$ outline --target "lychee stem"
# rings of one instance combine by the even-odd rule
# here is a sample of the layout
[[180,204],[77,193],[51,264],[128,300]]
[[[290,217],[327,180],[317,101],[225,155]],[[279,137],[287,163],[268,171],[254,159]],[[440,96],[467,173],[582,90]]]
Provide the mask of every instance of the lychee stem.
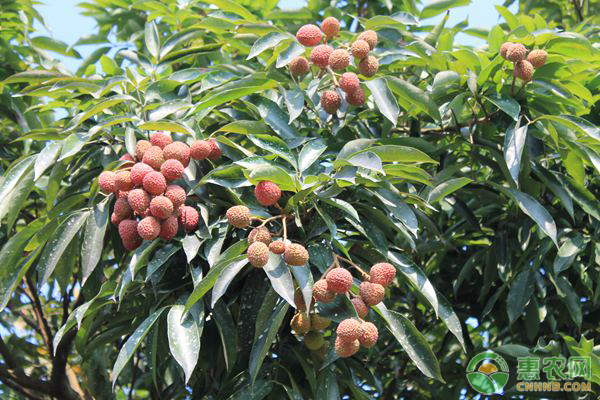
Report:
[[276,216],[270,217],[264,220],[258,217],[254,217],[253,219],[262,220],[262,222],[259,226],[259,227],[263,227],[264,226],[269,222],[283,217],[282,215],[278,215]]
[[513,78],[511,88],[511,96],[513,96],[514,92],[515,83],[516,79],[516,69],[515,67],[513,74]]
[[282,223],[283,227],[283,239],[285,243],[287,240],[287,215],[283,215]]
[[327,71],[329,72],[331,76],[335,86],[338,87],[339,85],[339,84],[335,75],[334,71],[329,67],[327,67]]
[[336,254],[333,255],[338,259],[340,259],[345,262],[349,264],[354,268],[360,272],[363,280],[368,280],[369,278],[369,274],[367,273],[355,263],[352,261],[348,259],[343,257]]

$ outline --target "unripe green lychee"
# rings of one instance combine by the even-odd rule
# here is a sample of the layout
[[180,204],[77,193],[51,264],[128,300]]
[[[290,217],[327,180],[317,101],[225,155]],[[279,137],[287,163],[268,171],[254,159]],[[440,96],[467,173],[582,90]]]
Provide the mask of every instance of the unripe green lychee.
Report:
[[161,131],[154,133],[150,135],[150,141],[152,145],[160,147],[162,149],[167,145],[173,142],[172,138],[168,135]]
[[303,56],[293,58],[288,65],[291,74],[297,77],[302,76],[306,74],[310,71],[309,61]]
[[364,104],[365,102],[365,94],[364,90],[360,87],[354,91],[350,93],[346,94],[346,101],[351,105],[356,106],[360,106]]
[[293,266],[303,266],[308,262],[309,256],[308,252],[305,247],[299,244],[294,243],[286,246],[284,254],[284,259],[287,264]]
[[177,233],[178,229],[178,221],[176,216],[171,216],[160,223],[161,225],[159,237],[163,239],[168,241],[175,237]]
[[375,283],[367,282],[362,282],[360,285],[360,293],[361,297],[365,304],[369,306],[373,306],[378,304],[382,301],[385,296],[385,290],[383,286],[379,284]]
[[184,166],[180,161],[173,159],[168,159],[160,166],[160,171],[165,178],[170,181],[179,179],[183,176],[184,170]]
[[132,189],[133,189],[134,185],[131,179],[131,175],[130,171],[126,170],[121,170],[116,173],[115,179],[116,177],[116,181],[117,189],[121,191],[128,191]]
[[527,60],[532,64],[534,68],[537,68],[541,67],[545,64],[547,59],[547,55],[548,55],[546,51],[540,49],[536,49],[536,50],[531,51],[527,57]]
[[357,353],[360,348],[360,343],[358,339],[351,341],[345,341],[341,338],[337,337],[335,341],[335,351],[338,356],[342,358],[346,358],[351,356]]
[[334,17],[330,16],[325,19],[322,23],[321,28],[323,32],[327,37],[329,39],[331,39],[335,37],[339,34],[340,28],[340,24],[338,20]]
[[145,175],[143,182],[143,188],[149,193],[153,195],[158,195],[163,194],[166,188],[167,184],[165,177],[161,173],[157,171],[153,171]]
[[257,200],[261,205],[266,206],[270,206],[276,203],[280,199],[282,192],[278,185],[273,182],[269,181],[260,181],[257,185],[255,189],[255,195]]
[[392,264],[383,262],[382,263],[378,263],[372,266],[370,270],[370,282],[379,284],[385,287],[389,285],[394,279],[396,275],[396,268]]
[[339,94],[334,90],[325,90],[321,95],[320,102],[321,106],[327,113],[331,114],[335,114],[339,108],[341,104],[341,98]]
[[325,341],[322,334],[316,331],[311,331],[307,333],[306,333],[304,337],[304,343],[306,347],[310,350],[315,351],[321,348],[323,344]]
[[136,186],[140,186],[143,184],[143,180],[146,174],[154,171],[154,169],[150,166],[141,162],[137,162],[131,169],[130,173],[131,172],[130,176],[132,183]]
[[98,180],[100,189],[104,194],[108,194],[116,192],[118,189],[116,175],[113,171],[103,171],[99,176]]
[[347,93],[351,93],[360,88],[360,81],[358,77],[355,73],[351,72],[345,72],[339,80],[340,87],[343,91]]
[[267,245],[261,242],[255,242],[249,246],[247,250],[247,257],[251,265],[255,267],[260,268],[267,264],[269,257],[269,250]]
[[359,62],[358,68],[361,74],[367,77],[374,76],[377,72],[379,66],[377,58],[373,56],[368,56]]
[[199,221],[199,214],[197,210],[190,206],[181,205],[179,209],[178,220],[179,224],[183,226],[186,232],[191,232],[197,229]]
[[266,227],[262,226],[264,227],[259,227],[252,229],[248,236],[248,243],[251,244],[258,241],[258,242],[262,242],[268,245],[271,243],[271,235],[269,231]]
[[331,53],[329,57],[328,64],[333,70],[342,70],[346,68],[349,64],[350,57],[348,51],[344,49],[336,49]]
[[363,319],[367,316],[368,312],[368,308],[367,306],[361,298],[357,297],[356,298],[352,298],[351,301],[356,311],[358,316],[362,319]]
[[310,57],[311,62],[315,65],[321,68],[326,68],[328,65],[330,56],[333,51],[333,48],[331,46],[324,44],[316,46],[311,52]]
[[348,318],[340,322],[336,330],[337,337],[345,341],[352,341],[358,339],[360,335],[361,331],[361,322],[357,320],[352,318]]
[[141,214],[146,211],[150,204],[151,199],[149,194],[145,190],[141,189],[134,189],[129,192],[127,199],[130,206],[133,210],[139,214]]
[[528,60],[522,60],[515,63],[515,67],[514,72],[517,77],[526,82],[531,81],[534,71],[534,67]]
[[323,34],[319,27],[315,25],[311,24],[306,24],[299,29],[296,34],[297,40],[303,45],[309,47],[315,46],[315,45],[319,44],[322,38]]
[[286,248],[286,244],[281,240],[277,240],[269,244],[269,249],[272,253],[277,254],[282,254],[284,253]]
[[373,50],[376,46],[378,42],[378,36],[376,32],[372,30],[368,30],[363,32],[358,36],[357,40],[363,40],[369,44],[370,50]]
[[525,58],[527,54],[527,50],[524,45],[523,45],[519,43],[514,44],[508,48],[506,55],[508,60],[512,61],[513,62],[517,62],[525,59]]
[[210,148],[211,146],[211,151],[208,156],[208,159],[214,161],[220,158],[222,153],[222,151],[216,139],[211,139],[209,140],[208,141]]
[[370,348],[374,346],[378,339],[378,329],[373,323],[369,322],[363,322],[361,325],[360,332],[359,341],[362,346],[366,348]]
[[118,228],[119,235],[122,240],[127,240],[131,241],[140,237],[137,230],[138,221],[131,219],[125,219],[120,222]]
[[168,198],[173,204],[174,210],[177,210],[181,205],[185,203],[186,197],[186,193],[184,189],[178,185],[171,184],[167,186],[165,190],[164,196]]
[[250,225],[251,221],[250,211],[247,206],[242,205],[238,205],[229,208],[226,213],[227,218],[229,223],[233,226],[240,229],[244,229]]
[[153,198],[150,203],[150,211],[153,216],[161,220],[167,219],[173,214],[174,208],[172,202],[165,196],[160,195]]
[[310,320],[307,314],[301,312],[295,314],[290,323],[292,330],[298,334],[302,334],[306,333],[310,331]]
[[317,314],[312,314],[310,315],[311,321],[311,329],[316,330],[323,330],[327,328],[330,325],[331,321],[329,318],[323,317],[321,315]]
[[191,144],[190,149],[190,155],[193,159],[198,160],[203,160],[207,158],[211,152],[212,148],[209,142],[205,140],[196,140]]
[[328,290],[328,284],[325,279],[321,279],[314,283],[313,288],[313,296],[316,301],[323,303],[330,303],[334,301],[336,294]]
[[183,142],[176,141],[166,146],[163,150],[163,156],[165,160],[170,159],[175,159],[179,161],[186,167],[189,165],[190,153],[190,148]]
[[362,40],[357,40],[352,44],[351,49],[353,56],[360,60],[361,60],[367,57],[370,51],[370,47],[368,43],[366,41]]
[[141,140],[136,143],[136,158],[138,162],[141,162],[143,158],[145,151],[152,147],[152,143],[149,141],[145,140]]
[[499,52],[502,58],[508,60],[507,55],[508,50],[515,44],[512,42],[506,42],[502,44],[499,50]]
[[146,164],[152,167],[153,169],[158,170],[164,161],[163,151],[160,147],[156,146],[152,146],[144,152],[144,155],[142,161]]
[[138,233],[141,238],[145,240],[153,240],[159,236],[161,227],[159,220],[152,216],[147,216],[140,221],[137,226]]
[[352,286],[353,281],[352,276],[349,271],[341,267],[337,267],[332,269],[327,273],[326,278],[327,284],[327,288],[330,292],[337,293],[345,293],[349,291]]

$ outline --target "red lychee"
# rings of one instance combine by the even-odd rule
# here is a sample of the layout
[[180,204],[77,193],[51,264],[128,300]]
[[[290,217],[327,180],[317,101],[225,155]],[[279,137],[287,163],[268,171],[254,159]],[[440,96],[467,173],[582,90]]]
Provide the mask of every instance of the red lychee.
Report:
[[305,57],[299,56],[292,59],[288,65],[291,75],[298,77],[307,74],[310,70],[309,62]]
[[216,139],[209,139],[208,142],[211,148],[211,152],[209,153],[208,158],[209,160],[214,161],[220,158],[222,153],[222,151]]
[[361,323],[357,320],[352,318],[348,318],[340,322],[338,326],[336,331],[337,337],[342,339],[344,341],[351,341],[355,340],[359,338],[361,333]]
[[176,216],[172,216],[161,222],[161,226],[159,236],[160,237],[165,240],[170,240],[176,236],[178,228],[178,221]]
[[137,161],[142,161],[145,151],[152,147],[152,143],[149,141],[145,140],[141,140],[136,143],[136,157]]
[[247,206],[242,205],[238,205],[229,208],[226,213],[226,217],[231,225],[239,229],[244,229],[250,225],[251,221],[250,211]]
[[121,170],[116,173],[116,183],[118,190],[124,191],[128,191],[132,189],[134,185],[131,179],[131,175],[130,171],[125,170]]
[[196,140],[191,144],[190,149],[190,155],[193,159],[198,160],[203,160],[207,158],[211,152],[212,148],[209,142],[205,140]]
[[168,145],[163,149],[163,153],[164,159],[175,159],[179,161],[186,167],[189,165],[190,153],[190,148],[186,144],[182,142],[177,141]]
[[331,17],[328,17],[322,22],[321,27],[322,30],[329,40],[335,37],[339,34],[340,28],[340,24],[338,20],[334,17],[330,16]]
[[160,166],[160,171],[165,178],[170,181],[179,179],[183,176],[184,168],[183,164],[179,161],[174,159],[168,159]]
[[318,301],[322,303],[330,303],[334,301],[336,294],[328,290],[328,284],[325,279],[321,279],[314,283],[313,288],[313,297]]
[[373,56],[368,56],[361,61],[358,66],[359,70],[361,74],[367,77],[372,77],[377,73],[379,65],[377,59]]
[[143,184],[143,180],[146,174],[154,171],[154,169],[150,166],[141,162],[137,162],[131,169],[130,173],[131,172],[130,176],[132,183],[136,186],[140,186]]
[[168,198],[173,204],[174,209],[178,209],[179,207],[185,203],[186,197],[186,193],[184,189],[178,185],[172,185],[167,186],[165,190],[164,196]]
[[157,196],[152,199],[150,203],[150,211],[153,216],[159,219],[163,220],[168,218],[172,215],[174,210],[173,204],[166,196]]
[[366,348],[370,348],[374,346],[378,339],[378,329],[373,323],[369,322],[363,322],[360,328],[360,332],[359,341],[362,346]]
[[385,287],[389,285],[394,279],[396,275],[396,268],[392,264],[383,262],[382,263],[378,263],[372,266],[370,270],[370,282],[379,284]]
[[159,172],[154,171],[147,174],[146,175],[143,180],[143,186],[145,190],[149,193],[154,195],[158,195],[163,194],[166,188],[167,184],[165,177]]
[[129,192],[128,197],[128,202],[130,206],[133,210],[139,214],[144,213],[149,206],[151,199],[149,194],[145,190],[141,189],[134,189]]
[[326,68],[329,63],[329,58],[333,51],[333,49],[331,46],[324,44],[316,46],[311,52],[310,57],[312,63],[317,66],[321,68]]
[[361,60],[367,57],[370,51],[370,47],[368,43],[366,41],[362,40],[357,40],[352,44],[351,49],[353,56],[360,60]]
[[349,65],[350,57],[348,51],[344,49],[336,49],[331,53],[329,57],[328,64],[332,69],[337,71],[345,69]]
[[360,81],[358,77],[355,73],[347,72],[343,74],[339,80],[339,84],[342,90],[347,93],[351,93],[360,88]]
[[325,90],[321,95],[320,102],[321,106],[327,113],[331,114],[335,114],[339,108],[341,104],[341,98],[339,94],[334,90]]
[[321,41],[323,34],[321,30],[316,25],[308,24],[303,26],[297,31],[296,36],[297,40],[303,45],[309,47],[315,46]]
[[180,206],[180,212],[178,218],[179,224],[183,226],[187,233],[195,230],[198,226],[199,220],[199,215],[198,211],[194,208],[190,206]]
[[337,267],[330,270],[326,275],[327,287],[330,292],[337,293],[345,293],[349,291],[352,286],[353,281],[352,276],[349,271],[341,267]]
[[269,250],[266,244],[262,242],[254,242],[248,247],[247,252],[247,257],[251,265],[255,267],[260,268],[267,264],[269,257]]
[[99,176],[98,180],[100,189],[104,194],[108,194],[116,192],[118,190],[116,178],[116,174],[112,171],[103,171]]
[[284,253],[286,248],[286,244],[281,240],[277,240],[275,241],[270,243],[269,245],[269,249],[272,253],[277,254],[282,254]]
[[137,226],[137,230],[140,237],[145,240],[153,240],[159,236],[161,227],[159,220],[151,216],[147,216],[140,221]]
[[168,135],[163,132],[159,131],[154,133],[150,135],[150,141],[152,145],[160,147],[162,150],[167,145],[173,142],[173,139]]
[[262,181],[257,184],[255,191],[255,195],[257,200],[261,205],[266,206],[270,206],[276,203],[280,199],[282,192],[278,185],[273,182],[269,181]]
[[370,50],[373,50],[376,46],[378,42],[378,36],[376,32],[372,30],[368,30],[363,32],[358,36],[357,40],[363,40],[369,44]]
[[367,282],[362,282],[360,285],[360,293],[361,297],[365,304],[369,306],[373,306],[378,304],[382,301],[385,296],[385,290],[383,286],[379,284],[375,283]]
[[346,94],[346,101],[351,105],[356,106],[360,106],[364,104],[365,102],[365,94],[364,90],[360,87],[354,91],[350,93]]
[[137,221],[130,219],[126,219],[119,222],[118,229],[119,235],[123,241],[127,240],[131,241],[140,237],[137,231],[137,225],[138,225]]
[[368,312],[368,308],[367,306],[361,298],[357,297],[350,300],[353,304],[358,316],[363,319],[367,316]]
[[338,356],[342,358],[346,358],[351,356],[357,353],[360,348],[360,344],[359,340],[348,341],[344,341],[344,340],[338,337],[335,341],[335,351]]

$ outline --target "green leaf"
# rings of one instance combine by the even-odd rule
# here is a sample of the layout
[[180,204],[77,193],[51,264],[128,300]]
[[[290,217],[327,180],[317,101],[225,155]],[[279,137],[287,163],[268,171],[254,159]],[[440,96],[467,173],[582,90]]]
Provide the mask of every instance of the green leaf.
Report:
[[284,67],[290,63],[292,59],[305,53],[305,48],[294,40],[287,48],[278,55],[276,63],[276,68],[280,68]]
[[89,118],[109,108],[119,104],[125,101],[135,101],[135,99],[128,95],[115,95],[104,100],[90,107],[84,112],[79,114],[71,120],[67,126],[64,131],[67,132],[72,130],[78,127],[82,123]]
[[366,82],[366,84],[369,89],[380,112],[391,122],[393,126],[396,126],[398,116],[400,111],[396,100],[389,89],[385,79],[381,78],[377,78]]
[[519,119],[515,124],[508,129],[504,139],[504,156],[507,166],[516,185],[519,186],[519,176],[522,154],[526,139],[528,126],[526,125],[519,127],[520,121]]
[[154,21],[148,21],[145,26],[145,34],[144,36],[146,47],[154,59],[158,57],[160,49],[160,41],[157,27]]
[[[148,264],[148,260],[153,253],[156,248],[160,245],[160,239],[156,239],[152,241],[146,241],[139,247],[135,251],[130,260],[128,267],[131,275],[131,279],[133,280],[139,270]],[[118,296],[122,298],[122,295]]]
[[294,120],[300,116],[304,108],[304,92],[298,88],[287,90],[283,90],[283,93],[286,105],[289,115],[289,119],[288,123],[291,124]]
[[48,50],[65,56],[74,58],[81,59],[81,55],[74,49],[69,47],[66,43],[49,37],[43,36],[32,38],[31,42],[34,47],[44,50]]
[[294,307],[296,307],[294,301],[294,285],[290,271],[282,256],[271,252],[269,252],[269,259],[267,263],[263,268],[269,279],[274,290],[287,302]]
[[237,262],[228,264],[222,271],[218,277],[214,285],[212,292],[211,303],[211,307],[215,308],[214,307],[217,302],[225,293],[231,282],[242,269],[242,268],[248,264],[248,260],[249,259],[245,258]]
[[433,17],[442,13],[449,9],[462,6],[466,6],[470,4],[470,0],[438,0],[434,1],[427,2],[427,5],[423,8],[421,12],[420,17],[422,19]]
[[315,400],[326,400],[339,399],[341,398],[339,388],[338,381],[338,377],[335,372],[333,368],[326,368],[319,373],[319,377],[317,383],[317,389],[315,395]]
[[177,62],[182,62],[189,57],[193,57],[198,56],[204,54],[208,54],[212,52],[216,51],[222,47],[222,43],[210,43],[204,45],[187,48],[180,50],[171,52],[162,58],[158,65],[159,67],[163,67],[167,66],[172,63]]
[[297,167],[297,163],[294,156],[290,151],[287,145],[283,140],[278,137],[269,135],[258,134],[247,136],[258,148],[266,150],[281,157],[287,161],[296,169]]
[[53,165],[58,157],[60,153],[62,145],[60,142],[47,142],[47,143],[43,150],[36,157],[34,170],[35,170],[34,180],[37,181],[49,167]]
[[368,151],[377,154],[380,158],[382,162],[402,162],[407,163],[411,162],[422,163],[438,163],[425,153],[415,148],[411,147],[396,145],[383,145],[381,146],[374,146],[360,152]]
[[145,122],[137,126],[139,129],[157,131],[165,131],[181,133],[190,135],[195,138],[195,134],[194,130],[187,126],[182,123],[164,120],[164,121]]
[[316,139],[308,142],[304,145],[298,157],[298,169],[301,174],[309,168],[314,162],[318,160],[321,155],[327,148],[326,143],[321,139]]
[[308,264],[303,266],[289,266],[289,270],[290,269],[302,293],[305,304],[311,304],[312,298],[312,290],[314,282],[312,274],[308,265]]
[[242,17],[247,20],[252,22],[256,21],[256,17],[242,5],[232,0],[202,0],[202,2],[215,5],[220,9],[224,11],[233,13]]
[[347,160],[349,164],[359,167],[366,168],[375,171],[379,173],[384,174],[382,162],[378,155],[370,151],[366,151],[357,154],[351,157]]
[[170,243],[162,246],[157,250],[153,257],[150,261],[147,266],[146,276],[146,280],[149,280],[151,276],[163,266],[167,263],[167,262],[175,253],[179,251],[181,247],[175,244]]
[[30,170],[37,156],[35,156],[29,156],[14,162],[8,170],[4,173],[0,182],[0,205],[6,202],[9,195],[17,185]]
[[287,144],[290,149],[298,147],[304,140],[293,126],[289,124],[289,116],[274,102],[260,96],[255,103],[261,117]]
[[553,269],[555,274],[558,275],[562,272],[569,268],[575,259],[578,254],[586,249],[586,244],[585,244],[582,236],[578,234],[574,237],[570,237],[565,240],[559,249],[556,257],[553,264]]
[[526,267],[525,270],[521,271],[514,279],[511,284],[507,299],[506,309],[509,317],[510,324],[523,315],[525,307],[528,303],[533,292],[534,276],[531,268]]
[[201,337],[204,324],[204,310],[202,302],[197,302],[184,317],[184,305],[178,304],[171,306],[167,316],[167,331],[170,351],[174,358],[184,371],[186,385],[191,377],[199,358],[201,342]]
[[366,30],[374,30],[378,28],[392,26],[390,27],[395,27],[402,28],[405,26],[419,26],[420,24],[418,19],[413,15],[409,13],[403,12],[398,12],[388,16],[386,15],[377,15],[363,22]]
[[388,84],[391,90],[403,100],[402,104],[408,104],[412,106],[414,105],[437,121],[441,121],[441,117],[438,108],[427,94],[417,87],[401,79],[393,77],[387,77]]
[[472,182],[472,180],[465,177],[461,177],[457,178],[450,179],[439,184],[432,189],[428,196],[427,201],[432,204],[443,199],[452,193],[461,188]]
[[274,165],[266,164],[258,164],[260,165],[253,166],[249,168],[249,174],[248,178],[254,185],[263,180],[269,180],[279,185],[282,190],[287,191],[292,191],[296,192],[296,188],[294,180],[290,174],[282,168]]
[[34,224],[22,229],[7,240],[0,251],[0,265],[3,265],[0,269],[0,309],[4,309],[10,300],[13,293],[17,285],[21,283],[22,278],[31,264],[36,258],[40,251],[33,253],[23,262],[19,262],[23,255],[24,249],[32,237],[40,229],[39,224]]
[[103,201],[95,206],[86,223],[81,252],[82,286],[83,286],[96,267],[102,256],[104,237],[109,217],[109,207],[107,201]]
[[191,28],[174,34],[167,39],[163,45],[160,51],[160,59],[162,59],[173,50],[177,46],[185,43],[194,39],[202,37],[205,33],[205,30],[196,28]]
[[583,118],[575,116],[569,115],[544,115],[537,118],[536,121],[539,120],[544,119],[556,122],[586,135],[600,142],[600,127],[596,126],[592,123]]
[[520,104],[515,100],[511,97],[507,97],[495,94],[488,96],[484,98],[491,102],[495,105],[501,110],[511,117],[517,122],[521,109]]
[[569,195],[585,212],[600,221],[600,203],[594,195],[585,187],[580,185],[569,177],[558,173],[553,173],[560,183],[562,188],[564,188]]
[[114,365],[112,373],[112,386],[114,390],[117,380],[120,374],[137,349],[156,321],[167,307],[163,307],[155,311],[150,315],[139,325],[128,339],[120,350]]
[[2,83],[37,83],[47,81],[51,79],[63,77],[67,77],[68,76],[56,71],[38,70],[31,70],[17,73],[5,79]]
[[233,369],[237,356],[237,330],[230,312],[224,302],[217,302],[214,306],[211,314],[214,319],[218,329],[222,345],[226,367],[228,372]]
[[556,283],[559,289],[559,295],[561,299],[567,308],[571,317],[571,318],[578,328],[580,328],[582,323],[582,313],[580,296],[577,293],[569,281],[563,276],[558,276],[556,279]]
[[270,32],[265,35],[260,37],[253,45],[246,59],[247,61],[259,55],[266,50],[272,48],[276,46],[280,43],[285,40],[291,40],[291,36],[277,32]]

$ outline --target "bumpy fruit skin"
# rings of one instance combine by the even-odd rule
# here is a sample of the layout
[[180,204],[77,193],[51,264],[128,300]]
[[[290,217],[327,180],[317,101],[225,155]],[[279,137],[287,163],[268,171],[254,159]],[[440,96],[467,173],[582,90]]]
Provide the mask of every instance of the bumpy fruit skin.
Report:
[[285,242],[281,240],[277,240],[269,244],[269,249],[272,253],[277,254],[282,254],[285,252],[286,246]]
[[118,226],[121,221],[117,215],[113,212],[112,214],[111,212],[111,224]]
[[336,49],[330,54],[328,63],[330,67],[334,70],[342,70],[346,68],[349,64],[350,58],[349,54],[346,50],[342,49]]
[[152,146],[144,152],[144,155],[142,161],[156,170],[159,170],[164,160],[163,150],[157,146]]
[[139,235],[137,229],[138,222],[134,220],[130,219],[125,219],[120,222],[118,228],[119,235],[124,242],[126,240],[131,241],[139,238]]
[[153,216],[159,219],[163,220],[168,218],[172,215],[174,210],[173,204],[166,196],[157,196],[152,199],[150,203],[150,211]]
[[168,198],[173,204],[175,210],[185,203],[186,197],[186,193],[184,189],[178,185],[168,185],[165,190],[164,196]]
[[141,189],[134,189],[129,192],[127,199],[130,206],[133,210],[139,214],[141,214],[145,212],[149,206],[151,199],[149,194],[145,190]]
[[116,176],[115,172],[109,171],[103,171],[99,176],[98,180],[100,189],[104,194],[108,194],[116,192],[118,190]]
[[342,90],[347,93],[351,93],[360,88],[360,81],[358,77],[355,73],[350,72],[346,72],[339,78],[339,84]]
[[250,225],[251,221],[250,211],[247,206],[242,205],[238,205],[229,208],[226,213],[227,218],[229,223],[233,226],[239,229],[244,229]]
[[354,57],[361,60],[367,57],[370,51],[371,50],[369,45],[366,41],[361,39],[354,42],[351,47],[351,52]]
[[506,42],[502,44],[499,50],[499,55],[500,53],[501,57],[507,60],[508,60],[507,55],[508,50],[515,44],[512,42]]
[[329,271],[326,276],[327,287],[330,292],[337,293],[345,293],[349,291],[352,285],[353,280],[350,272],[343,268],[337,267]]
[[360,348],[360,344],[359,340],[345,341],[341,338],[337,337],[335,341],[335,351],[338,356],[342,358],[352,357],[351,356],[357,353]]
[[323,34],[321,30],[316,25],[308,24],[303,26],[297,31],[296,36],[297,40],[303,45],[309,47],[315,46],[315,45],[319,44],[322,38]]
[[139,247],[142,243],[142,238],[138,236],[137,238],[122,240],[122,243],[126,250],[131,251],[132,251]]
[[288,65],[291,74],[296,77],[305,75],[309,72],[310,68],[308,60],[305,57],[301,56],[300,57],[296,57],[290,61]]
[[211,139],[208,141],[210,148],[211,146],[211,151],[208,156],[208,160],[214,161],[220,158],[222,154],[222,151],[218,143],[215,139]]
[[547,59],[547,55],[548,55],[546,51],[540,49],[536,49],[536,50],[531,51],[527,57],[527,60],[532,64],[534,68],[537,68],[541,67],[545,64]]
[[129,162],[135,162],[134,158],[128,153],[126,153],[120,157],[119,160],[121,161],[125,161],[125,164],[123,165],[127,165],[131,163]]
[[178,221],[180,225],[182,225],[186,231],[186,232],[190,232],[195,230],[198,226],[199,220],[199,215],[198,211],[194,208],[190,206],[181,206],[179,209]]
[[255,242],[262,242],[268,245],[271,243],[271,235],[269,231],[266,227],[259,227],[252,229],[248,236],[248,243],[251,244]]
[[362,319],[363,319],[367,316],[368,312],[368,308],[367,306],[361,298],[356,297],[356,298],[351,299],[352,304],[353,304],[358,316]]
[[522,60],[516,63],[515,64],[515,68],[514,72],[516,76],[526,82],[530,81],[532,78],[534,72],[534,68],[533,66],[529,61],[525,60]]
[[363,322],[361,326],[360,332],[359,341],[362,346],[366,348],[370,348],[374,346],[378,339],[378,329],[373,323],[369,322]]
[[287,264],[293,266],[303,266],[308,262],[309,256],[308,252],[305,247],[299,244],[291,244],[287,246],[286,245],[286,249],[284,253],[284,259]]
[[320,103],[322,107],[327,113],[331,114],[335,114],[339,108],[341,104],[341,98],[337,91],[331,90],[325,90],[321,96]]
[[261,242],[255,242],[248,247],[247,252],[247,257],[251,265],[255,267],[260,268],[267,264],[269,257],[269,250],[267,245]]
[[184,168],[183,164],[179,161],[174,159],[169,159],[164,162],[160,167],[160,171],[165,178],[170,181],[179,179],[183,176]]
[[322,334],[318,332],[314,331],[312,331],[307,333],[304,337],[304,343],[306,347],[310,350],[315,351],[321,348],[324,343],[325,342]]
[[363,40],[367,42],[370,48],[370,50],[373,50],[376,46],[378,42],[378,36],[376,32],[371,30],[368,30],[363,32],[358,36],[357,40]]
[[290,325],[293,331],[299,334],[303,334],[310,331],[310,320],[308,316],[304,313],[296,313],[292,319]]
[[167,145],[173,142],[172,138],[168,135],[163,132],[156,132],[150,135],[150,141],[152,145],[160,147],[162,149]]
[[362,299],[366,305],[371,306],[378,304],[382,301],[385,296],[385,290],[383,286],[379,284],[375,283],[367,282],[362,282],[360,285],[360,294]]
[[266,206],[270,206],[276,203],[280,199],[282,192],[278,185],[273,182],[269,181],[260,181],[255,188],[255,196],[257,200],[261,205]]
[[294,302],[298,311],[305,312],[307,309],[305,301],[301,290],[297,288],[294,293]]
[[361,331],[361,322],[355,319],[349,318],[340,322],[336,330],[337,337],[342,339],[344,341],[352,341],[358,339],[360,335]]
[[149,193],[153,195],[158,195],[163,194],[166,188],[167,183],[165,178],[160,172],[154,171],[147,174],[146,175],[143,180],[143,188]]
[[364,104],[365,102],[365,93],[363,89],[359,87],[359,88],[352,92],[347,94],[346,97],[346,101],[351,105],[356,106],[360,106]]
[[331,39],[335,37],[339,34],[340,28],[340,24],[338,20],[334,17],[331,16],[322,21],[321,28],[323,32],[327,37],[329,39]]
[[389,285],[394,279],[396,275],[396,268],[392,264],[383,262],[384,263],[378,263],[372,266],[370,270],[370,282],[379,284],[385,287]]
[[524,45],[517,43],[516,43],[509,47],[509,48],[506,53],[507,59],[513,62],[517,62],[525,59],[527,52],[527,50]]
[[163,155],[165,160],[170,159],[175,159],[179,161],[186,167],[189,165],[190,155],[190,148],[185,143],[176,141],[166,146],[163,150]]
[[367,77],[372,77],[377,73],[379,65],[377,59],[373,56],[368,56],[361,61],[358,66],[360,73]]
[[134,186],[132,181],[131,180],[131,175],[130,171],[125,170],[121,170],[116,173],[116,181],[117,189],[121,191],[127,191],[131,190]]
[[152,143],[149,141],[145,140],[141,140],[136,143],[136,158],[138,161],[142,161],[145,151],[152,147]]
[[315,65],[321,68],[326,68],[329,62],[329,58],[333,51],[333,49],[331,46],[324,44],[316,46],[311,52],[310,57],[311,62]]
[[190,155],[193,159],[198,160],[203,160],[207,158],[211,152],[212,148],[209,142],[205,140],[196,140],[191,144],[190,149]]
[[143,184],[143,180],[146,174],[154,171],[154,169],[150,166],[141,162],[137,162],[131,169],[130,173],[131,173],[130,177],[132,182],[135,186],[140,186]]
[[147,216],[139,222],[137,227],[138,233],[141,238],[145,240],[153,240],[158,237],[160,233],[161,225],[158,219],[151,216]]
[[115,202],[113,213],[115,214],[119,222],[124,219],[131,217],[133,212],[126,198],[118,198]]
[[323,303],[330,303],[334,301],[336,294],[328,290],[328,282],[324,279],[319,279],[313,286],[313,296],[316,301]]
[[178,225],[177,216],[172,216],[161,222],[161,226],[159,236],[161,238],[168,241],[177,235]]
[[327,328],[330,324],[331,320],[325,317],[323,317],[318,314],[311,314],[311,329],[316,330],[323,330]]

